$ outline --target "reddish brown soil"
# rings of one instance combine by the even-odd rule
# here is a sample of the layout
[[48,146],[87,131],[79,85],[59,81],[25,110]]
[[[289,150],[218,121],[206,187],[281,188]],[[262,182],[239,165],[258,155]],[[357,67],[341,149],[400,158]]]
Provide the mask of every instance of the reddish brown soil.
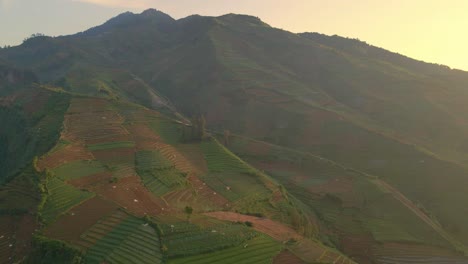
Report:
[[81,144],[70,144],[52,153],[46,155],[41,158],[38,163],[39,170],[44,170],[45,168],[52,169],[66,163],[81,160],[93,160],[94,158],[92,154]]
[[208,210],[219,210],[229,208],[229,201],[225,198],[217,193],[197,177],[192,174],[187,177],[188,180],[192,188],[189,188],[172,192],[164,196],[164,198],[167,202],[175,207],[182,208],[187,205],[191,205],[197,210],[205,211]]
[[126,127],[135,142],[137,150],[137,151],[144,150],[150,150],[154,149],[153,145],[152,144],[157,141],[161,140],[159,136],[152,131],[146,124],[140,123],[133,123],[131,124],[127,124]]
[[284,250],[274,258],[273,263],[274,264],[306,264],[306,262],[305,262],[295,255],[289,251],[288,250]]
[[104,184],[108,184],[109,182],[112,178],[112,174],[108,172],[102,172],[104,173],[100,173],[71,180],[67,181],[67,183],[81,189],[92,188],[98,186],[96,185]]
[[176,148],[183,156],[187,161],[191,163],[191,165],[195,168],[197,173],[204,174],[208,172],[208,169],[205,157],[201,149],[199,144],[179,144]]
[[95,158],[105,164],[122,164],[120,163],[134,164],[134,159],[135,149],[133,148],[113,148],[115,149],[111,149],[92,151],[92,152]]
[[377,256],[406,256],[410,255],[423,256],[441,256],[439,257],[446,256],[444,257],[456,256],[457,254],[450,250],[438,247],[427,245],[418,244],[404,243],[389,242],[387,243],[376,245],[372,248],[372,253]]
[[118,206],[97,196],[92,198],[72,209],[66,214],[60,217],[59,219],[44,230],[46,236],[71,242],[78,242],[80,239],[80,235],[95,224],[99,220],[104,217],[111,214],[117,210]]
[[247,146],[247,150],[249,154],[255,155],[259,155],[260,156],[269,154],[271,150],[271,146],[267,144],[261,143],[262,142],[249,141]]
[[73,141],[80,140],[87,142],[85,143],[109,142],[116,138],[128,139],[129,132],[122,126],[124,120],[117,112],[110,110],[110,107],[107,101],[99,99],[73,99],[64,121],[64,128],[63,138]]
[[290,248],[293,253],[302,259],[310,263],[340,263],[344,264],[353,263],[351,260],[336,252],[332,251],[328,249],[316,242],[309,239],[303,239],[295,245]]
[[244,215],[232,212],[212,212],[204,214],[221,220],[236,222],[238,221],[245,222],[247,221],[253,223],[253,228],[258,231],[266,234],[279,241],[287,241],[292,238],[297,239],[297,240],[302,239],[302,236],[298,234],[295,230],[283,224],[273,221],[269,219],[256,217],[252,216]]
[[13,256],[14,248],[14,242],[15,244],[14,235],[15,231],[14,218],[12,217],[7,216],[3,216],[1,217],[0,218],[0,263],[8,263],[12,262],[10,261]]
[[31,242],[33,234],[38,227],[35,217],[32,215],[26,214],[22,216],[4,216],[0,217],[0,263],[12,263],[23,259],[31,250]]
[[138,176],[132,176],[130,177],[121,178],[117,183],[110,183],[92,188],[91,190],[116,203],[130,212],[138,216],[142,216],[147,215],[156,216],[162,213],[173,211],[162,199],[156,197],[147,190],[142,184]]
[[83,249],[87,249],[94,245],[97,241],[103,237],[109,232],[116,226],[129,216],[128,214],[121,210],[114,210],[112,213],[102,218],[83,233],[80,237],[75,243],[75,244]]
[[341,243],[342,247],[342,252],[343,252],[361,264],[373,263],[372,258],[372,246],[376,243],[371,235],[347,235],[341,239]]

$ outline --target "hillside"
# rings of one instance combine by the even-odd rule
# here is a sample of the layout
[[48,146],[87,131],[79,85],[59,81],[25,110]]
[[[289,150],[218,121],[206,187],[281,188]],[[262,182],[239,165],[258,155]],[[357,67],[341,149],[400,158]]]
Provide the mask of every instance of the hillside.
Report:
[[[71,36],[33,38],[16,47],[0,50],[0,120],[8,129],[0,129],[0,143],[9,147],[0,149],[0,183],[4,183],[1,204],[6,207],[4,220],[37,218],[41,228],[33,243],[32,256],[44,255],[55,242],[71,257],[89,263],[128,261],[129,256],[143,263],[156,259],[171,263],[200,263],[220,261],[227,256],[238,255],[237,263],[267,259],[279,263],[290,261],[352,263],[345,255],[360,263],[410,263],[424,259],[433,263],[460,263],[468,252],[468,212],[462,201],[468,200],[468,106],[468,73],[418,61],[356,40],[313,33],[296,34],[271,27],[255,17],[232,14],[216,17],[192,16],[177,20],[159,11],[148,10],[140,14],[124,13],[99,26]],[[204,116],[210,136],[201,141],[186,141],[186,132],[195,127],[187,117]],[[33,188],[35,193],[25,205],[19,207],[9,199],[9,187],[21,185],[21,193]],[[0,258],[24,256],[24,251],[7,249]],[[127,252],[140,238],[141,252]],[[184,215],[185,206],[193,208],[193,215]],[[224,239],[230,232],[241,234],[231,239]],[[272,233],[272,226],[285,231],[279,234]],[[253,228],[235,221],[253,223]],[[256,251],[265,253],[254,258]],[[251,244],[252,250],[241,249]],[[139,233],[129,234],[135,227]]]

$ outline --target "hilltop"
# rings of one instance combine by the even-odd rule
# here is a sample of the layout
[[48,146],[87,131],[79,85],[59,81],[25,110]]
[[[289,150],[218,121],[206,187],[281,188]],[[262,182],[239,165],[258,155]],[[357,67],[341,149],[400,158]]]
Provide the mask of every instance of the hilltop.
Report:
[[[217,261],[230,254],[239,255],[245,263],[259,250],[265,253],[261,258],[282,263],[286,261],[361,263],[407,263],[420,259],[453,263],[463,260],[468,242],[467,211],[462,202],[468,198],[467,88],[468,73],[418,61],[356,40],[313,33],[296,34],[271,27],[256,17],[232,14],[216,17],[191,16],[177,20],[152,8],[140,14],[124,13],[101,25],[73,35],[57,37],[42,36],[26,40],[22,45],[0,50],[0,120],[8,129],[0,130],[0,141],[9,147],[0,151],[0,182],[4,183],[2,190],[3,221],[13,224],[18,218],[37,223],[39,235],[24,238],[24,244],[33,239],[32,257],[47,253],[48,245],[58,243],[69,256],[91,263],[124,261],[138,238],[151,255],[138,252],[131,255],[144,263],[154,259],[172,263]],[[209,135],[205,139],[187,140],[186,136],[198,126],[194,121],[203,115]],[[9,198],[14,192],[34,194],[20,207]],[[21,259],[26,253],[15,247],[3,255]],[[244,254],[240,253],[242,246],[251,243],[255,246]],[[241,232],[239,237],[225,239],[231,232]],[[182,247],[193,238],[193,248]],[[284,231],[277,234],[271,232],[272,226]],[[133,235],[127,231],[135,228],[141,232]],[[194,211],[186,215],[187,206]]]

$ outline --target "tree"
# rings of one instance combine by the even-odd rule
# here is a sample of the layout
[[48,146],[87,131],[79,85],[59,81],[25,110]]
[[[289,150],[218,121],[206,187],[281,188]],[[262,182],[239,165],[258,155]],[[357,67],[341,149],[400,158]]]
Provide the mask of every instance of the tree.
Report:
[[190,218],[193,212],[193,208],[190,206],[186,206],[184,212],[185,210],[185,212],[187,215],[187,221],[191,222],[190,221]]
[[203,115],[197,116],[192,118],[192,125],[183,127],[182,132],[182,140],[185,142],[196,141],[200,141],[206,138],[206,121]]

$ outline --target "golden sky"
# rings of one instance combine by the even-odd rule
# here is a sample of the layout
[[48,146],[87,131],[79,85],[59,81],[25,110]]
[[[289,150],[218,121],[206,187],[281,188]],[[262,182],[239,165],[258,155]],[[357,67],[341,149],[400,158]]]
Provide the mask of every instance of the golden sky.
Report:
[[192,14],[211,15],[215,16],[227,13],[241,13],[257,16],[270,25],[294,32],[317,32],[331,35],[335,34],[346,37],[357,38],[371,44],[421,60],[448,65],[453,68],[468,70],[468,0],[39,0],[0,0],[0,45],[21,43],[22,38],[33,33],[40,32],[50,35],[70,34],[101,23],[113,16],[127,10],[138,12],[150,7],[158,9],[176,18],[184,17]]

